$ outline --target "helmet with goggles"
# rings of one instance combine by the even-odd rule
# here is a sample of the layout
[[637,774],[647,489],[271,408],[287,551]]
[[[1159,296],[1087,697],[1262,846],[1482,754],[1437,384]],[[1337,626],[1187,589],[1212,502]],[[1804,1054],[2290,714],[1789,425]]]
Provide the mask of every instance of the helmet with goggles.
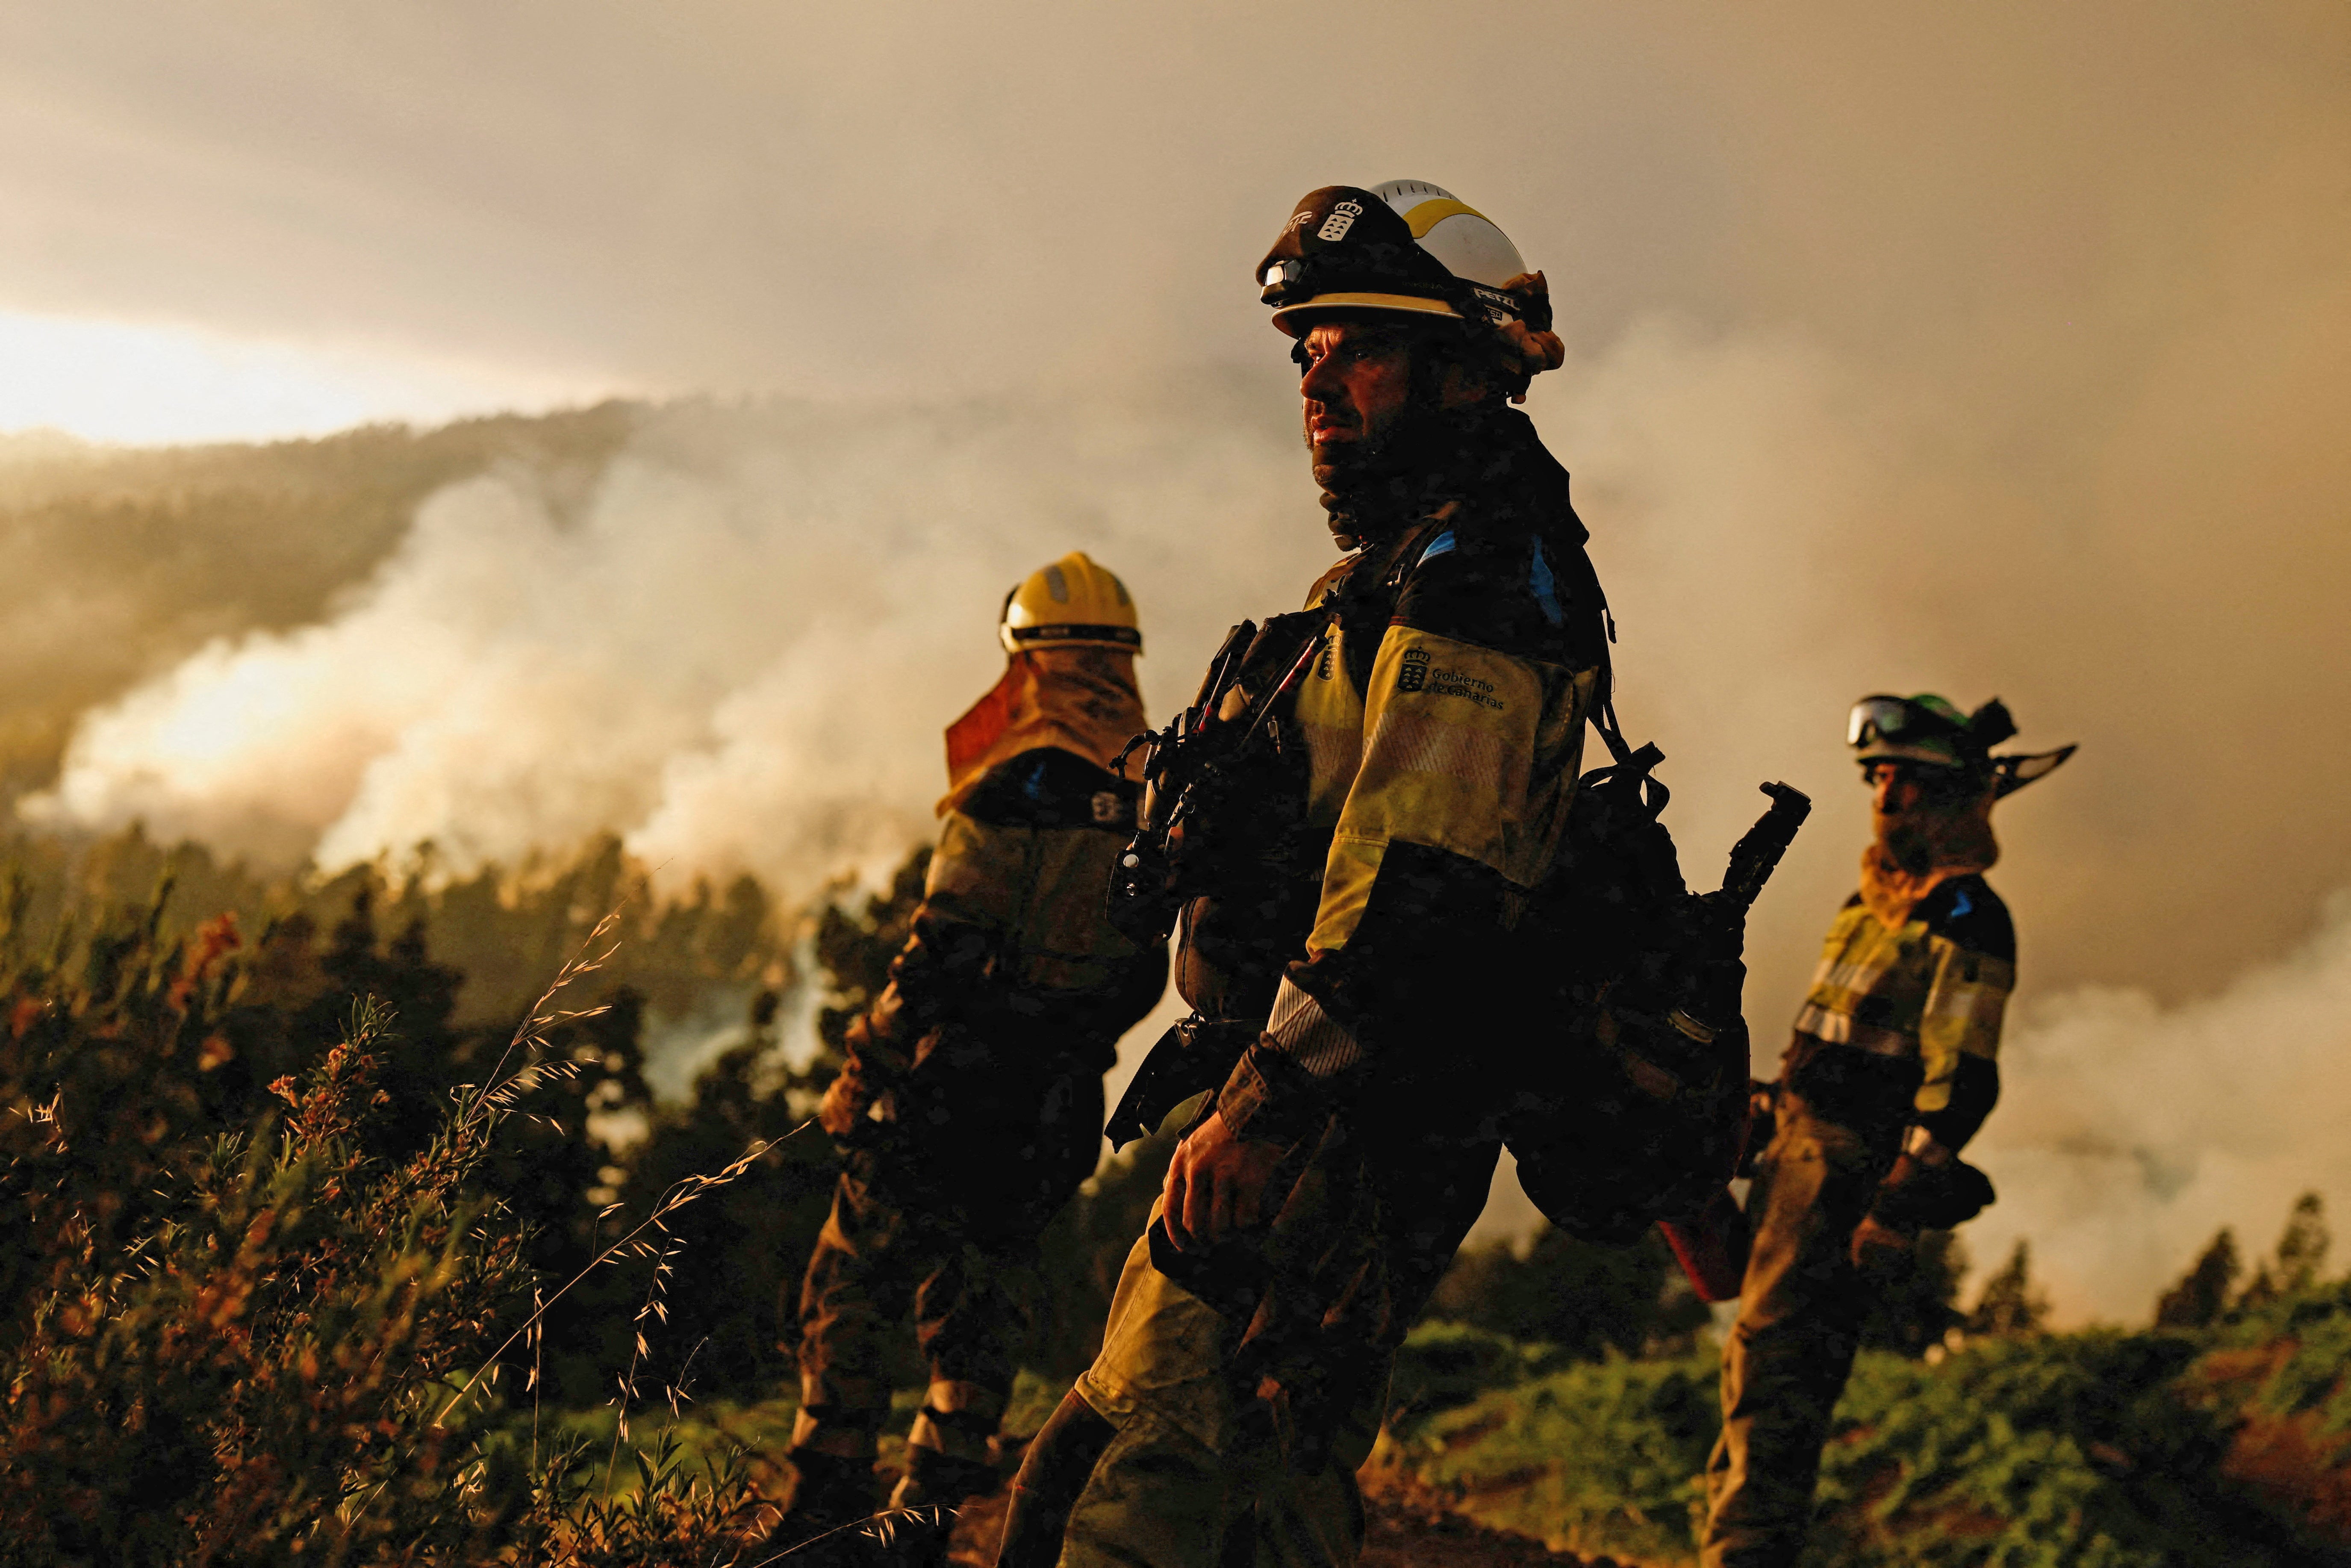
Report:
[[1272,307],[1274,325],[1290,337],[1302,337],[1318,319],[1339,314],[1368,314],[1482,326],[1499,335],[1529,376],[1563,362],[1565,350],[1553,332],[1548,287],[1541,272],[1529,272],[1516,246],[1495,224],[1443,188],[1420,181],[1390,181],[1367,188],[1332,184],[1302,197],[1256,274],[1263,302]]
[[2003,796],[2053,771],[2076,750],[2070,745],[2047,753],[1992,755],[1991,747],[2015,736],[2018,727],[2005,705],[1995,697],[1970,715],[1935,693],[1905,697],[1888,695],[1869,695],[1855,705],[1849,716],[1847,740],[1864,768],[1878,763],[1902,763],[1978,776],[1993,784],[1997,794]]

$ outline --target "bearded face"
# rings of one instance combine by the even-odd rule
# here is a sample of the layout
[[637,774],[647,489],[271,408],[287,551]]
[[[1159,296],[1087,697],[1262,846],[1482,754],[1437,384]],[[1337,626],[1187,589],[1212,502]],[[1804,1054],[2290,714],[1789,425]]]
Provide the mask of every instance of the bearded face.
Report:
[[1303,432],[1317,483],[1326,491],[1343,491],[1353,480],[1377,468],[1380,457],[1406,422],[1414,395],[1410,334],[1404,329],[1384,323],[1339,320],[1317,324],[1301,340],[1292,355],[1301,367]]
[[1965,770],[1897,762],[1871,763],[1866,778],[1873,789],[1873,822],[1877,844],[1886,860],[1910,876],[1922,876],[1939,866],[1977,862],[1989,864],[1993,841],[1989,818],[1995,794],[1992,782]]

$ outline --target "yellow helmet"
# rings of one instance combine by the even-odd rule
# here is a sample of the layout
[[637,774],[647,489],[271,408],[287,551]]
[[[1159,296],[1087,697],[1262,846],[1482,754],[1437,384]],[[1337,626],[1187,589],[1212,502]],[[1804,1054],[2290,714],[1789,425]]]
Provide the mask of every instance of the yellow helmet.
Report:
[[1000,637],[1008,653],[1050,647],[1089,646],[1142,652],[1142,642],[1134,603],[1120,579],[1080,551],[1074,551],[1029,576],[1007,595],[1001,616]]

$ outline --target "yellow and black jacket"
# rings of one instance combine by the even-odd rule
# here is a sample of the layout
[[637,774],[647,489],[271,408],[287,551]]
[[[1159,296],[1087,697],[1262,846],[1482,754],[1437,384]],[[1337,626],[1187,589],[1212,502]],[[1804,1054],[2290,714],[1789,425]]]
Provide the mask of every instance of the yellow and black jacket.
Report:
[[890,967],[890,983],[858,1031],[860,1049],[883,1048],[910,1061],[921,1056],[925,1036],[949,1025],[1002,1049],[1083,1057],[1097,1072],[1110,1065],[1118,1036],[1154,1006],[1165,982],[1165,949],[1139,947],[1107,923],[1102,893],[1114,858],[1133,829],[1135,788],[1084,757],[1055,746],[1034,747],[995,765],[944,810],[942,831],[906,943]]
[[1154,1006],[1165,984],[1165,947],[1139,946],[1108,924],[1102,895],[1114,859],[1134,825],[1137,789],[1109,767],[1144,719],[1129,650],[1074,647],[1014,652],[999,681],[946,731],[948,791],[937,807],[943,826],[908,938],[891,967],[889,986],[851,1032],[852,1057],[883,1086],[935,1054],[944,1030],[957,1035],[958,1054],[984,1069],[992,1058],[1065,1070],[1081,1058],[1096,1073],[1110,1065],[1117,1037]]
[[1520,911],[1554,870],[1582,758],[1583,727],[1606,683],[1604,608],[1583,549],[1586,534],[1567,501],[1567,478],[1521,415],[1503,411],[1487,421],[1470,460],[1416,517],[1327,573],[1308,600],[1323,616],[1319,652],[1286,723],[1303,750],[1303,831],[1314,887],[1288,915],[1305,928],[1266,935],[1288,962],[1265,1013],[1262,1040],[1244,1056],[1217,1102],[1230,1128],[1267,1138],[1290,1135],[1356,1085],[1434,1048],[1417,1036],[1446,1002],[1489,983]]
[[[1980,874],[1964,874],[1943,881],[1908,910],[1903,925],[1891,929],[1855,895],[1843,907],[1827,935],[1819,967],[1798,1017],[1786,1075],[1825,1113],[1869,1123],[1908,1114],[1953,1152],[1971,1138],[1998,1097],[1997,1054],[2007,1002],[2015,984],[2015,939],[2008,909]],[[1883,1065],[1864,1067],[1860,1057]]]

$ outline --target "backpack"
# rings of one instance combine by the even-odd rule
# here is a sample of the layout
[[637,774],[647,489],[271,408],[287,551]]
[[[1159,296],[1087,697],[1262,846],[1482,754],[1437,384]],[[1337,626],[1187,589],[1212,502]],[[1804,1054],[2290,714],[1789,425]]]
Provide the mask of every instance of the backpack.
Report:
[[1741,1012],[1745,915],[1810,810],[1809,799],[1783,783],[1761,786],[1773,803],[1733,850],[1722,889],[1700,895],[1687,889],[1670,834],[1658,818],[1671,797],[1653,772],[1664,755],[1653,743],[1634,750],[1624,739],[1604,674],[1603,695],[1592,718],[1613,760],[1580,779],[1557,870],[1538,893],[1519,929],[1520,963],[1530,1005],[1552,1022],[1551,1049],[1531,1051],[1514,1086],[1503,1129],[1527,1196],[1553,1225],[1584,1240],[1627,1244],[1653,1223],[1688,1224],[1717,1207],[1742,1154],[1748,1117],[1749,1037]]

